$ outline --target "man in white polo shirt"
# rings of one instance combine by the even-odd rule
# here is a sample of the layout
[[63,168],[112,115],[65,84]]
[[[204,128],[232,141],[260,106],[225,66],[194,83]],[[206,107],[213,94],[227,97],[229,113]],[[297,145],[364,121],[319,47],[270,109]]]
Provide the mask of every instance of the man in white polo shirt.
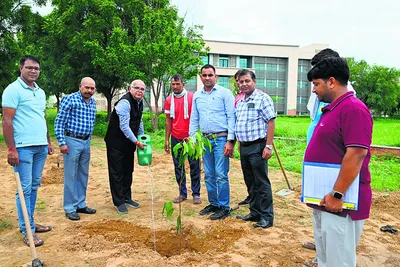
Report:
[[[51,230],[51,226],[46,226],[34,224],[34,212],[37,196],[37,191],[41,183],[42,175],[42,171],[48,154],[52,154],[54,150],[50,142],[45,116],[46,98],[44,91],[35,83],[40,73],[40,62],[35,56],[24,56],[20,62],[20,76],[4,90],[2,97],[3,123],[3,133],[8,149],[8,154],[7,159],[9,164],[14,167],[19,174],[30,221],[30,225],[33,233],[38,232],[46,232]],[[16,196],[16,201],[20,231],[24,236],[23,240],[25,244],[29,246],[29,241],[26,235],[27,233],[20,202],[20,197],[17,191]],[[39,246],[43,244],[43,240],[34,233],[34,240],[35,246]]]

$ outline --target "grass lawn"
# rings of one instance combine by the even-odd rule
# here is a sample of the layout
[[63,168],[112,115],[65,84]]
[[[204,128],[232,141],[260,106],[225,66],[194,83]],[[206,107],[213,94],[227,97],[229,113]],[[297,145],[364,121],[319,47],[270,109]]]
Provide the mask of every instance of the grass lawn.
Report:
[[[306,145],[305,139],[310,119],[307,117],[278,117],[276,121],[275,137],[286,137],[299,139],[301,140],[283,140],[277,139],[274,141],[283,165],[286,170],[298,173],[298,178],[301,179],[301,174],[303,157]],[[400,191],[400,181],[399,177],[400,169],[400,157],[392,156],[377,156],[373,155],[371,159],[370,168],[372,179],[372,188],[377,191]],[[382,118],[374,119],[373,144],[376,145],[395,146],[400,147],[400,120]],[[164,149],[164,138],[165,117],[161,115],[159,124],[160,130],[157,131],[145,130],[145,133],[150,135],[152,140],[152,148],[160,151]],[[107,128],[106,117],[106,113],[100,111],[97,116],[94,135],[104,137]],[[56,115],[56,111],[53,109],[47,111],[47,116],[50,132],[54,138],[54,120]],[[269,162],[270,168],[279,168],[278,160],[274,156]],[[148,114],[144,114],[144,119],[145,129],[151,129]],[[239,156],[236,150],[235,156],[238,160]],[[0,134],[0,141],[4,137]],[[96,144],[98,146],[104,146],[104,144]]]

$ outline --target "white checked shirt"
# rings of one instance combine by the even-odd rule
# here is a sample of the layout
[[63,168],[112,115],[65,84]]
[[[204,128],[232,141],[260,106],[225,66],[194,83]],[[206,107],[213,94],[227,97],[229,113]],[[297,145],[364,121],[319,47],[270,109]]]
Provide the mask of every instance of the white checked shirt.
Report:
[[235,112],[236,120],[236,124],[235,129],[236,139],[241,142],[247,142],[254,141],[258,139],[266,138],[267,133],[268,121],[277,117],[274,108],[274,104],[270,96],[258,90],[254,90],[252,94],[246,99],[244,98],[239,101],[236,108]]

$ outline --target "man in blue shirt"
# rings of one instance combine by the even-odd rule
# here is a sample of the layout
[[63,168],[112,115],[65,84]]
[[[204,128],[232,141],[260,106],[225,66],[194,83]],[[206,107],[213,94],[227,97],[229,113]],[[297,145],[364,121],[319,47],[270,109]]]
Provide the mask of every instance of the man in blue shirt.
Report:
[[127,206],[134,208],[139,208],[140,204],[132,199],[131,184],[132,186],[132,176],[134,169],[134,153],[137,147],[142,150],[146,145],[138,141],[137,136],[144,134],[144,130],[142,118],[143,108],[143,98],[146,86],[142,80],[136,80],[131,83],[129,90],[120,100],[115,103],[115,107],[112,113],[105,138],[107,150],[107,155],[108,167],[110,186],[113,203],[118,213],[123,214],[128,214]]
[[250,186],[249,190],[250,202],[250,213],[245,216],[237,216],[237,218],[246,221],[255,221],[254,227],[268,228],[273,226],[274,217],[271,184],[268,178],[268,160],[272,155],[272,145],[274,133],[276,114],[274,110],[274,104],[271,98],[265,93],[255,90],[256,82],[255,74],[251,71],[244,69],[238,75],[239,86],[245,97],[237,103],[236,112],[236,123],[235,132],[237,140],[240,142],[240,156],[242,169],[246,185]]
[[[8,150],[7,160],[10,165],[15,167],[15,169],[19,174],[29,217],[31,229],[33,233],[44,232],[50,231],[52,227],[34,224],[34,213],[37,196],[37,191],[41,183],[43,169],[48,154],[53,154],[54,151],[50,141],[45,118],[46,99],[44,91],[35,83],[40,73],[40,62],[35,56],[24,56],[20,62],[20,77],[6,88],[2,95],[3,125],[3,133]],[[20,231],[25,236],[23,239],[24,243],[29,246],[29,242],[28,238],[20,201],[20,197],[17,190],[16,195],[16,202]],[[33,237],[35,246],[41,246],[44,242],[35,233]]]
[[96,116],[96,102],[92,97],[96,89],[94,80],[90,77],[86,77],[81,80],[78,92],[66,96],[62,99],[58,113],[55,122],[55,132],[64,161],[64,194],[63,205],[65,212],[67,218],[71,220],[80,220],[79,213],[94,214],[97,210],[87,207],[86,202],[86,193],[87,189],[90,155],[90,142]]
[[234,116],[234,97],[231,91],[216,84],[218,76],[215,72],[215,68],[211,65],[207,64],[201,68],[200,77],[204,86],[202,90],[196,92],[193,98],[192,110],[190,120],[189,133],[192,137],[199,128],[203,135],[210,139],[212,147],[212,152],[207,149],[203,157],[203,161],[205,176],[205,182],[208,194],[208,199],[210,204],[200,211],[200,215],[205,215],[213,213],[210,217],[213,220],[223,219],[230,216],[230,189],[228,177],[229,165],[229,157],[233,157],[235,117]]

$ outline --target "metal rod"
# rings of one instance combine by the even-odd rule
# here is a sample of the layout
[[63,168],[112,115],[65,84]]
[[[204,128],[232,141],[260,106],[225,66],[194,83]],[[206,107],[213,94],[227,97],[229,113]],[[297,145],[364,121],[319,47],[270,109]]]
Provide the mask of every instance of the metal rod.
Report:
[[275,146],[274,142],[272,142],[273,148],[275,153],[278,160],[278,162],[279,164],[285,179],[289,190],[293,190],[290,185],[284,169],[282,164],[277,150]]

